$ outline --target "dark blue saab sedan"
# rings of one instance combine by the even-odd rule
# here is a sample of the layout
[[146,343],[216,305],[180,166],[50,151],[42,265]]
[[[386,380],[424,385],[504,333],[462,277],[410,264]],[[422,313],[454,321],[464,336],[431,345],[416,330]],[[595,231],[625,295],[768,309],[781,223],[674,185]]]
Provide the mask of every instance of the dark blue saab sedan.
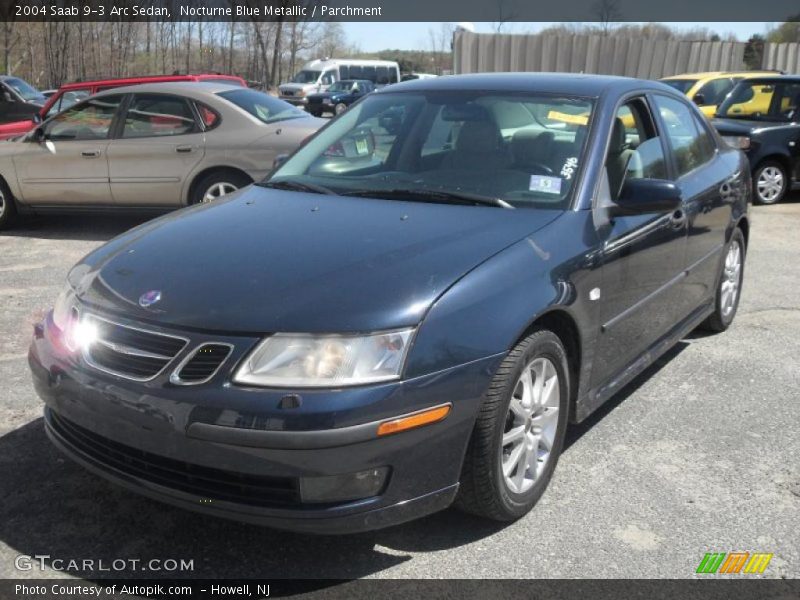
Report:
[[744,154],[724,144],[689,100],[661,83],[599,76],[498,74],[416,80],[373,93],[322,129],[263,181],[215,203],[190,208],[142,225],[94,251],[73,268],[51,314],[36,329],[29,357],[36,389],[45,402],[45,427],[55,445],[86,468],[131,490],[186,508],[270,526],[314,532],[353,532],[396,524],[455,505],[498,522],[519,518],[535,506],[553,474],[569,423],[578,423],[698,325],[719,333],[731,325],[739,302],[748,236],[749,172]]

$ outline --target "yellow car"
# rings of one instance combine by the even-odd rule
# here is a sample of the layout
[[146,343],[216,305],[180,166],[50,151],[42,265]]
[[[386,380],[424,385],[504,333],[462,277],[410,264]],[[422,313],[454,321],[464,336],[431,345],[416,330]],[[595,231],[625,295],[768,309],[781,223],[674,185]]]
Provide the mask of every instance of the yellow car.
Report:
[[683,93],[694,101],[700,108],[704,115],[708,117],[713,117],[718,106],[738,81],[745,78],[777,75],[777,71],[742,71],[738,72],[707,72],[678,75],[662,78],[661,81]]

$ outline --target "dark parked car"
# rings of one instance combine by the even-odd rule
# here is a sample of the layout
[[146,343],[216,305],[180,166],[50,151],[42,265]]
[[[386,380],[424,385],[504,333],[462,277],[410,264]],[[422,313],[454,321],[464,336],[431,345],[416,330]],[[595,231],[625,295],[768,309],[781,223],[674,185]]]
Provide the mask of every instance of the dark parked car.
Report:
[[738,83],[718,108],[713,124],[726,142],[736,148],[744,150],[749,160],[752,174],[755,201],[764,204],[773,204],[781,201],[789,190],[797,186],[800,180],[800,76],[773,76],[760,78],[745,79]]
[[[724,144],[689,100],[661,83],[599,76],[492,74],[412,81],[375,92],[321,130],[264,181],[212,204],[188,209],[140,226],[94,251],[73,268],[52,312],[37,326],[29,357],[36,389],[44,401],[46,430],[57,447],[92,471],[131,490],[186,508],[271,526],[318,532],[352,532],[400,523],[456,504],[466,511],[504,522],[523,516],[544,492],[558,460],[568,423],[580,422],[696,326],[724,331],[736,315],[749,227],[746,158]],[[391,133],[382,127],[386,113],[402,123]]]
[[46,97],[34,87],[19,77],[5,75],[0,77],[0,123],[5,123],[22,120],[38,119],[39,112],[46,101]]
[[374,84],[367,80],[341,80],[334,83],[324,92],[309,94],[307,98],[306,110],[315,116],[319,117],[326,113],[337,115],[343,112],[353,103],[367,94],[375,90]]

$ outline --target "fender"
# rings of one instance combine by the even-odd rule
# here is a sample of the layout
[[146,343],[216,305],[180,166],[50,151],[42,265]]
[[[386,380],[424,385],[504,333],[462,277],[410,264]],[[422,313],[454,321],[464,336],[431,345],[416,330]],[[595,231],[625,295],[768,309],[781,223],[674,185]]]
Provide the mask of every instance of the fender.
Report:
[[[581,362],[577,384],[579,399],[584,392],[584,383],[589,381],[594,344],[599,329],[590,323],[597,323],[598,303],[591,300],[589,291],[601,287],[600,255],[591,211],[567,211],[540,230],[507,248],[466,275],[448,290],[431,308],[419,328],[406,369],[406,378],[442,370],[490,356],[507,353],[537,320],[554,311],[564,311],[578,326]],[[576,236],[575,231],[583,231],[584,235]]]

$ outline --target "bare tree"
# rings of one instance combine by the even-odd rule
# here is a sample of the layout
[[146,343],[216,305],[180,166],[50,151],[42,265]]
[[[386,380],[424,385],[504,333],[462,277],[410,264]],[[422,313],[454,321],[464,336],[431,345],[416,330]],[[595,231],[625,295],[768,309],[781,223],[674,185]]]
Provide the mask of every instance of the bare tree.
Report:
[[595,14],[600,25],[600,29],[603,36],[608,36],[612,27],[612,23],[620,21],[621,13],[619,7],[619,0],[597,0],[593,6]]

